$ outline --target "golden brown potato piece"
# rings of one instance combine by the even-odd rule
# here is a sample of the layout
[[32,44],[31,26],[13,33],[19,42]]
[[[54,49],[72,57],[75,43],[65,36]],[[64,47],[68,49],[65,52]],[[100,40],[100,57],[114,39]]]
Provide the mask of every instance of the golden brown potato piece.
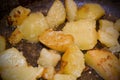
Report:
[[64,22],[66,17],[66,14],[64,6],[60,0],[55,0],[48,12],[46,18],[46,19],[48,23],[50,28],[55,28]]
[[12,33],[10,37],[9,38],[9,42],[14,45],[15,44],[19,43],[23,38],[23,35],[18,29],[17,27]]
[[114,25],[115,29],[120,32],[120,19],[116,20],[116,21]]
[[81,7],[79,8],[77,13],[77,17],[78,21],[80,19],[87,19],[85,18],[89,19],[93,19],[97,20],[98,19],[105,14],[105,10],[101,7],[101,5],[94,3],[87,3],[85,4]]
[[4,37],[0,35],[0,52],[4,51],[6,47],[6,41]]
[[41,12],[34,12],[36,13],[31,13],[23,22],[18,28],[23,35],[23,38],[29,41],[30,42],[34,43],[40,41],[38,39],[40,34],[44,32],[45,30],[49,28],[46,20],[44,16]]
[[79,46],[73,45],[69,47],[65,52],[62,57],[62,60],[60,73],[73,75],[74,76],[77,78],[80,77],[82,72],[85,67],[84,59],[84,55],[83,54],[78,47]]
[[120,80],[120,65],[118,60],[117,57],[110,52],[103,50],[92,50],[88,51],[85,55],[85,60],[87,64],[88,65],[94,69],[95,69],[96,72],[102,77],[106,80]]
[[77,16],[77,6],[75,2],[73,1],[75,0],[65,0],[65,5],[67,18],[68,21],[72,21],[76,20]]
[[48,47],[55,50],[63,52],[72,44],[74,43],[73,37],[71,35],[63,33],[62,31],[53,31],[52,29],[48,29],[50,30],[46,30],[45,33],[44,31],[42,35],[40,35],[39,39],[41,43],[42,43]]
[[77,80],[77,78],[75,76],[67,74],[55,74],[54,78],[52,79],[55,80]]
[[75,43],[75,44],[79,46],[80,49],[85,50],[91,49],[96,45],[97,41],[97,33],[95,27],[96,29],[96,24],[95,20],[87,19],[83,19],[73,22],[68,22],[63,29],[63,33],[64,32],[68,34],[70,34],[74,37]]
[[8,19],[8,22],[9,24],[15,26],[13,27],[20,25],[21,25],[21,24],[24,20],[29,14],[31,11],[30,9],[20,6],[19,6],[15,8],[10,12]]
[[115,46],[119,44],[118,42],[119,32],[118,31],[114,29],[113,22],[106,20],[101,20],[99,21],[100,25],[100,29],[98,31],[98,38],[100,42],[108,47],[112,47]]

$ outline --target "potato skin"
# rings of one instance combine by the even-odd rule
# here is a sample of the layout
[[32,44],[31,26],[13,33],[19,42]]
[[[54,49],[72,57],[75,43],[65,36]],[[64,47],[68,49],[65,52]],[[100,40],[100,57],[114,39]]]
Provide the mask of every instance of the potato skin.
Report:
[[6,41],[4,37],[0,35],[0,52],[4,51],[6,48]]
[[101,5],[94,3],[87,3],[85,4],[81,7],[78,9],[77,14],[77,20],[82,19],[87,19],[85,18],[90,19],[95,19],[96,20],[103,16],[105,14],[105,10],[103,9]]
[[43,35],[42,33],[39,37],[39,41],[45,45],[50,48],[58,51],[63,52],[71,45],[74,43],[74,40],[72,36],[68,34],[66,34],[61,31],[54,31],[51,29],[49,29],[45,31],[44,30]]
[[93,68],[93,70],[94,68],[96,72],[102,77],[106,80],[120,80],[120,65],[118,60],[116,56],[112,54],[112,53],[105,50],[89,50],[91,51],[87,51],[87,53],[85,55],[85,60],[86,64]]

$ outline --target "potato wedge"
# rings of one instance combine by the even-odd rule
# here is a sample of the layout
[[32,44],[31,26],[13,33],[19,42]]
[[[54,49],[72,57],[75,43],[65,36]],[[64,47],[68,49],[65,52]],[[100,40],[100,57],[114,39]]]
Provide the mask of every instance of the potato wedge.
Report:
[[84,55],[83,54],[78,47],[79,46],[73,45],[69,47],[63,55],[62,57],[62,61],[61,66],[60,73],[72,75],[76,77],[76,78],[80,77],[82,72],[85,67],[84,59]]
[[87,19],[83,19],[73,22],[68,22],[63,29],[63,33],[64,32],[73,36],[74,38],[75,44],[79,46],[80,49],[85,50],[91,49],[96,45],[97,41],[97,33],[95,28],[96,28],[95,24],[96,24],[95,20]]
[[94,69],[95,69],[96,72],[102,77],[106,80],[120,80],[120,65],[118,60],[117,57],[110,52],[103,50],[89,50],[91,51],[87,51],[87,53],[85,55],[85,61],[87,64],[88,65]]
[[120,32],[120,19],[116,20],[115,25],[114,23],[114,28],[118,31]]
[[87,3],[85,4],[81,7],[79,8],[77,13],[77,17],[78,21],[80,19],[87,19],[85,18],[89,19],[93,19],[97,20],[98,19],[105,14],[105,10],[103,9],[101,5],[94,3]]
[[55,80],[77,80],[77,78],[75,76],[66,74],[55,74],[54,78],[52,79]]
[[68,34],[66,34],[61,31],[54,31],[51,29],[46,30],[45,33],[44,31],[42,35],[40,35],[39,39],[41,43],[42,43],[48,47],[55,50],[63,52],[71,45],[74,43],[74,40],[72,36]]
[[77,17],[77,6],[74,0],[65,0],[65,5],[67,18],[68,21],[75,21]]
[[15,44],[19,43],[23,38],[23,34],[20,32],[18,28],[16,28],[12,33],[10,37],[9,38],[9,42],[14,45]]
[[6,47],[6,41],[4,37],[0,35],[0,52],[4,51]]
[[44,16],[41,12],[34,12],[36,13],[31,13],[23,22],[18,28],[19,30],[23,35],[23,39],[25,39],[29,41],[30,42],[35,43],[39,41],[38,39],[40,34],[44,32],[45,30],[49,28],[49,27],[46,20]]
[[108,47],[111,47],[116,46],[120,43],[118,43],[119,32],[118,31],[114,29],[113,22],[106,20],[101,20],[99,21],[100,25],[100,29],[98,31],[98,39],[100,42]]
[[15,26],[13,27],[20,25],[21,25],[21,24],[24,20],[27,16],[28,18],[29,13],[30,15],[31,10],[27,8],[20,6],[19,6],[15,8],[10,12],[8,19],[8,22],[9,24]]
[[55,28],[64,22],[66,18],[66,14],[64,6],[60,0],[55,0],[48,12],[46,18],[46,19],[48,23],[50,28]]

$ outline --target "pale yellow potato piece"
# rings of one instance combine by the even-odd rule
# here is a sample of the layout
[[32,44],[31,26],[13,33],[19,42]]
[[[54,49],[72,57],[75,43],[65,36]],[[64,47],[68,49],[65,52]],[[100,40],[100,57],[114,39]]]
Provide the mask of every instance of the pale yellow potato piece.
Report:
[[60,0],[55,0],[49,10],[47,14],[46,19],[50,27],[51,28],[55,28],[64,22],[66,18],[66,14],[64,6]]
[[77,13],[77,17],[78,21],[80,19],[87,19],[85,18],[89,19],[93,19],[97,20],[98,19],[105,14],[105,10],[103,9],[101,5],[94,3],[87,3],[85,4],[81,7],[79,8]]
[[66,74],[55,74],[54,78],[52,79],[55,80],[77,80],[77,78],[75,76]]
[[63,33],[64,32],[68,34],[71,34],[74,38],[75,44],[79,46],[80,49],[85,50],[91,49],[96,45],[97,41],[97,33],[95,27],[96,29],[96,24],[95,20],[87,19],[83,19],[73,22],[68,22],[63,29]]
[[12,66],[12,68],[16,66],[18,67],[23,66],[27,66],[27,63],[25,57],[23,57],[22,52],[20,52],[15,48],[12,48],[8,49],[4,51],[0,54],[0,71],[5,70],[3,69],[11,68]]
[[30,42],[34,43],[40,41],[38,39],[40,34],[44,32],[45,30],[49,28],[44,16],[41,12],[37,12],[35,13],[31,13],[23,22],[18,28],[23,35],[23,38],[29,41]]
[[36,68],[29,66],[25,66],[19,67],[15,66],[17,67],[5,69],[1,74],[2,79],[5,80],[38,80],[36,79],[41,77],[43,72],[43,68],[39,66],[40,67],[34,67]]
[[100,29],[98,31],[98,39],[100,42],[108,47],[116,46],[120,43],[118,43],[119,32],[116,30],[115,29],[113,25],[113,22],[106,20],[101,20],[99,21],[100,25]]
[[41,43],[42,43],[48,47],[55,50],[63,52],[72,44],[74,43],[74,40],[72,36],[68,34],[66,34],[61,31],[54,31],[50,29],[48,30],[45,31],[45,33],[44,31],[42,35],[40,35],[39,39]]
[[60,54],[57,53],[59,52],[52,50],[53,51],[49,50],[45,49],[47,48],[43,48],[40,53],[40,56],[37,62],[38,64],[44,67],[51,67],[49,66],[55,67],[57,64],[59,60],[60,62],[61,57]]
[[81,76],[81,72],[82,74],[84,67],[85,69],[84,55],[83,54],[78,47],[79,46],[73,45],[69,47],[63,55],[62,57],[62,61],[61,66],[60,73],[72,75],[78,78],[79,77]]
[[31,10],[27,8],[20,6],[19,6],[15,8],[10,12],[8,19],[8,23],[14,26],[14,27],[20,25],[21,25],[21,24],[28,15],[30,14]]
[[89,50],[91,51],[87,51],[87,53],[85,55],[85,60],[87,64],[88,65],[94,69],[95,69],[96,72],[102,77],[106,80],[120,80],[120,65],[118,60],[117,57],[110,52],[103,50]]
[[43,77],[44,79],[51,80],[52,80],[55,74],[55,68],[53,67],[46,67],[43,72],[42,78]]
[[68,21],[75,21],[77,17],[77,6],[74,0],[65,0],[65,5],[67,18]]
[[116,20],[115,25],[114,23],[114,28],[118,31],[120,32],[120,19]]
[[9,38],[9,42],[14,45],[15,44],[19,43],[23,38],[23,35],[18,29],[17,27],[12,33],[10,37]]
[[0,35],[0,52],[4,51],[6,47],[6,41],[4,37]]

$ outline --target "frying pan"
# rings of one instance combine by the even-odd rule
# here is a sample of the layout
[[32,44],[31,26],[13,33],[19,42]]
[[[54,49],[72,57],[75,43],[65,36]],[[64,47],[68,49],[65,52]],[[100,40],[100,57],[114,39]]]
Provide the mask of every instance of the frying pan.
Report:
[[[13,8],[19,6],[17,5],[21,5],[31,9],[33,11],[31,12],[41,11],[45,16],[48,11],[54,0],[13,0],[15,1],[11,0],[1,0],[0,3],[0,35],[4,36],[6,38],[6,42],[7,42],[6,48],[15,47],[20,51],[23,51],[23,55],[26,57],[28,64],[32,65],[33,66],[37,66],[37,60],[39,57],[39,51],[44,47],[46,47],[40,43],[33,43],[33,44],[28,42],[25,40],[21,40],[19,44],[13,45],[9,44],[8,39],[8,38],[13,30],[15,29],[11,27],[7,24],[7,16],[9,13]],[[120,18],[120,5],[119,7],[120,3],[119,0],[110,0],[112,1],[108,0],[75,0],[76,4],[77,2],[78,7],[79,7],[85,3],[96,3],[100,4],[104,8],[106,12],[105,16],[104,16],[101,18],[107,19],[114,22],[116,20],[119,18]],[[87,67],[82,74],[82,76],[77,80],[103,80],[92,68],[88,67]],[[64,3],[64,0],[61,1]],[[42,79],[37,79],[40,80],[44,80]],[[56,66],[59,67],[59,65]],[[1,77],[0,80],[2,80]],[[120,38],[119,41],[120,43]]]

